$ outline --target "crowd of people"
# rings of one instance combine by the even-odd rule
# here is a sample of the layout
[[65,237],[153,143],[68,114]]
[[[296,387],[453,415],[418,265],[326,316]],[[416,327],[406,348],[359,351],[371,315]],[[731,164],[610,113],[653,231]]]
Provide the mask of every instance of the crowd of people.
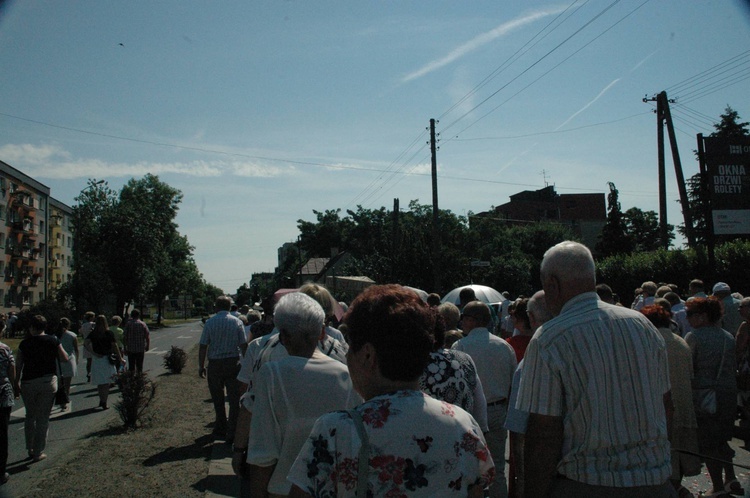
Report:
[[[744,496],[744,491],[733,466],[734,452],[730,444],[739,412],[741,428],[750,426],[750,301],[720,281],[707,288],[701,280],[692,280],[684,296],[676,285],[646,281],[637,289],[631,305],[623,305],[605,282],[597,284],[594,259],[586,246],[567,240],[548,249],[540,267],[541,290],[500,303],[484,303],[466,286],[454,304],[433,293],[423,300],[413,289],[394,284],[369,286],[349,304],[338,302],[325,287],[311,282],[259,307],[237,307],[227,295],[217,298],[215,315],[205,321],[199,342],[199,376],[206,379],[214,409],[213,435],[233,446],[232,466],[240,481],[241,496],[296,497],[404,496],[674,498],[693,497],[682,481],[706,468],[713,487],[700,496]],[[113,376],[123,368],[142,372],[144,353],[150,349],[150,331],[135,309],[122,327],[122,318],[86,313],[77,335],[66,318],[52,326],[40,315],[34,316],[16,353],[0,341],[0,484],[7,482],[8,426],[14,400],[23,397],[26,413],[24,431],[28,457],[34,462],[44,459],[51,410],[56,402],[64,412],[70,408],[70,385],[81,357],[85,358],[87,381],[97,386],[99,408],[106,411]],[[750,449],[750,430],[744,438]]]
[[[117,315],[108,320],[106,316],[89,312],[85,313],[78,334],[71,331],[71,321],[65,317],[61,318],[58,324],[49,324],[43,315],[35,315],[30,317],[28,326],[15,354],[8,345],[0,342],[0,486],[10,479],[6,470],[8,459],[8,434],[11,411],[16,399],[22,398],[25,410],[24,425],[25,444],[29,459],[33,462],[38,462],[47,458],[45,451],[48,436],[50,417],[55,404],[59,405],[62,412],[70,411],[70,387],[81,357],[86,359],[87,382],[97,386],[100,410],[108,409],[107,401],[116,373],[124,368],[126,354],[131,361],[131,369],[142,368],[143,352],[149,348],[149,329],[139,318],[138,310],[134,310],[124,330],[119,328],[122,319]],[[0,320],[0,337],[16,324],[10,316]]]
[[[241,481],[241,496],[299,497],[402,496],[579,497],[691,497],[682,478],[699,474],[704,463],[713,485],[703,496],[745,495],[732,464],[734,453],[730,445],[739,408],[750,414],[750,299],[732,293],[727,283],[717,282],[707,295],[702,281],[693,279],[686,296],[674,285],[644,282],[630,306],[622,305],[607,284],[597,283],[593,256],[585,246],[568,240],[547,250],[541,266],[541,291],[493,306],[478,300],[469,286],[462,290],[459,303],[441,302],[440,296],[430,294],[424,302],[414,290],[394,284],[368,287],[348,306],[314,283],[262,305],[262,310],[233,309],[229,297],[217,300],[217,314],[206,322],[202,333],[199,376],[206,376],[216,411],[214,434],[233,444],[233,468]],[[225,412],[225,396],[230,400],[228,416]]]

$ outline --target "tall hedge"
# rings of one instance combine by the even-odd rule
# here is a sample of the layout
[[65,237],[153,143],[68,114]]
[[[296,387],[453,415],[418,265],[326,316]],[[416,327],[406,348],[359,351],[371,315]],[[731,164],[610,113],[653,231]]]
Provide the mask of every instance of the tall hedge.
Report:
[[715,251],[716,266],[715,275],[711,275],[704,247],[697,250],[660,250],[652,252],[627,255],[617,255],[597,261],[597,283],[606,283],[617,293],[623,305],[629,306],[634,296],[634,290],[644,282],[650,280],[659,283],[673,283],[678,285],[683,296],[687,291],[689,282],[696,277],[704,281],[709,292],[711,287],[715,282],[722,281],[728,283],[732,289],[746,295],[750,292],[750,241],[740,240],[719,245]]

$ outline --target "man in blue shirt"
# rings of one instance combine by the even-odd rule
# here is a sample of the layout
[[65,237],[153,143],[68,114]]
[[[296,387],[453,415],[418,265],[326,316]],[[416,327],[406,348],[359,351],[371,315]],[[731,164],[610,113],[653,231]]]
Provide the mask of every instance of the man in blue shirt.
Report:
[[[213,434],[220,438],[224,438],[227,443],[232,443],[239,411],[239,388],[237,377],[240,368],[239,361],[247,346],[243,324],[240,320],[230,314],[231,300],[228,296],[218,296],[215,305],[217,311],[215,315],[206,321],[199,343],[199,374],[201,378],[207,377],[208,385],[215,411],[215,423]],[[225,390],[230,405],[228,419],[225,407]],[[204,366],[208,358],[208,369]]]

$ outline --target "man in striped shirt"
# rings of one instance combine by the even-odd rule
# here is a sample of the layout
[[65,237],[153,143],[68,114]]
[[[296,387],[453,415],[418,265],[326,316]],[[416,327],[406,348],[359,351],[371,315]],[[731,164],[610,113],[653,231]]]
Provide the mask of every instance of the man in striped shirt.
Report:
[[[209,391],[214,405],[215,415],[214,435],[231,444],[234,436],[239,409],[239,385],[237,379],[240,357],[247,348],[243,324],[237,317],[230,315],[231,299],[226,296],[218,296],[215,305],[217,313],[206,321],[199,343],[199,375],[203,378],[207,376]],[[225,405],[225,397],[229,403],[229,416],[227,417]],[[208,369],[204,367],[208,358]]]
[[541,276],[547,304],[555,318],[545,323],[535,334],[528,347],[516,408],[530,412],[525,442],[526,496],[562,498],[573,497],[676,497],[676,492],[668,481],[671,469],[667,427],[672,408],[665,343],[659,333],[644,316],[637,312],[602,302],[595,292],[595,265],[589,249],[579,243],[566,241],[551,248],[546,252],[541,265]]

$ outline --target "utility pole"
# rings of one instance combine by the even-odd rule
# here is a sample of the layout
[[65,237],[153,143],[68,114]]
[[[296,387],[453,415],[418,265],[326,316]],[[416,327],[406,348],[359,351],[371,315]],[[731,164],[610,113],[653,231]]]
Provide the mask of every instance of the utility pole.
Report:
[[399,257],[400,245],[400,237],[399,216],[400,214],[399,199],[394,197],[393,204],[393,219],[392,238],[391,273],[391,281],[395,281],[395,271]]
[[669,240],[667,226],[667,204],[665,159],[664,126],[666,122],[668,131],[672,155],[680,198],[687,239],[689,247],[695,247],[692,218],[678,149],[669,104],[676,101],[668,99],[666,91],[663,91],[651,98],[644,97],[642,102],[656,102],[658,161],[660,223],[660,235],[663,249],[667,249],[669,245]]
[[431,159],[432,188],[433,206],[432,246],[433,258],[432,256],[433,274],[433,292],[441,292],[440,269],[439,259],[441,246],[440,237],[438,198],[437,171],[437,163],[436,152],[437,150],[435,129],[436,119],[430,119],[430,137]]

